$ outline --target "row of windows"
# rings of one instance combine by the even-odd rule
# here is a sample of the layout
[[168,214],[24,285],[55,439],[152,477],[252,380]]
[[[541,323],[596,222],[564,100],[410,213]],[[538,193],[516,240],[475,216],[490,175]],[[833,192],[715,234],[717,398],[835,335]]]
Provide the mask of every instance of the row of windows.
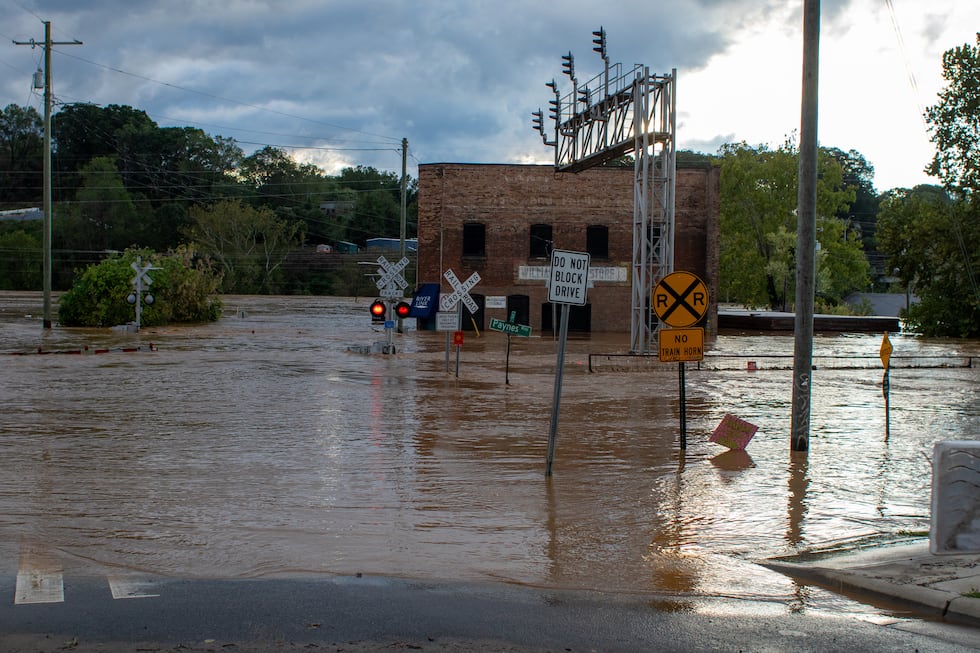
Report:
[[[462,255],[472,257],[486,257],[486,224],[472,222],[463,224]],[[548,224],[533,224],[529,226],[528,258],[548,258],[553,248],[552,225]],[[608,241],[608,227],[603,225],[591,225],[586,228],[586,250],[593,258],[607,259],[609,254]]]

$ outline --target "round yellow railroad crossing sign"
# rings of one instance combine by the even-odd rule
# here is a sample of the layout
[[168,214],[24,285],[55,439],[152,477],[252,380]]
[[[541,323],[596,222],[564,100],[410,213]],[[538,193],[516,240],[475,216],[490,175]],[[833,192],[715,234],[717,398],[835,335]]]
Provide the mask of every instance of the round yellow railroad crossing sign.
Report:
[[655,286],[652,297],[654,312],[663,323],[671,327],[682,328],[694,325],[704,317],[708,309],[708,289],[703,280],[693,273],[681,271],[668,274]]

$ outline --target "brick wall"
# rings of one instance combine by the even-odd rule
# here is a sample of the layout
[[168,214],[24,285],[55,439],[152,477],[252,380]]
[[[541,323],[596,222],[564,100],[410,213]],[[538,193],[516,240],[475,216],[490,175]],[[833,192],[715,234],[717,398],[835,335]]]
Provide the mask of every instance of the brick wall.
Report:
[[[595,168],[578,173],[556,173],[552,166],[442,163],[419,166],[419,282],[443,282],[443,293],[450,290],[441,273],[450,268],[463,280],[476,270],[482,281],[471,293],[484,296],[528,295],[532,329],[550,324],[550,311],[543,310],[548,292],[534,270],[549,265],[547,258],[530,258],[530,227],[534,224],[551,224],[553,248],[586,252],[586,229],[591,225],[605,225],[608,229],[608,259],[592,258],[591,268],[605,268],[605,280],[597,280],[588,293],[592,331],[630,332],[633,199],[633,168]],[[707,282],[711,293],[710,328],[716,328],[718,248],[719,169],[691,169],[678,169],[675,187],[675,269],[694,272]],[[463,224],[470,222],[485,224],[485,256],[463,256]],[[486,316],[506,318],[504,309],[488,309]]]

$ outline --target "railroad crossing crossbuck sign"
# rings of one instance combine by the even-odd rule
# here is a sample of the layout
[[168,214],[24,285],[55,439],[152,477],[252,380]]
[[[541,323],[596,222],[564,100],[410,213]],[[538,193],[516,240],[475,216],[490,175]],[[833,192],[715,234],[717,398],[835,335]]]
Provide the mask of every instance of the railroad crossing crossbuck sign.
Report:
[[708,291],[704,281],[692,273],[681,271],[668,274],[656,286],[653,293],[653,308],[659,319],[670,327],[682,328],[694,325],[704,317],[708,308]]
[[461,301],[472,314],[476,314],[479,310],[479,306],[475,300],[470,296],[469,291],[482,279],[477,272],[473,272],[466,281],[461,283],[457,276],[450,268],[443,274],[453,289],[452,293],[445,295],[441,298],[440,306],[441,310],[446,311],[452,310],[457,303]]
[[377,269],[379,277],[376,283],[381,295],[388,298],[402,297],[408,284],[400,272],[410,263],[409,259],[404,257],[397,263],[390,263],[383,255],[376,260],[381,267]]

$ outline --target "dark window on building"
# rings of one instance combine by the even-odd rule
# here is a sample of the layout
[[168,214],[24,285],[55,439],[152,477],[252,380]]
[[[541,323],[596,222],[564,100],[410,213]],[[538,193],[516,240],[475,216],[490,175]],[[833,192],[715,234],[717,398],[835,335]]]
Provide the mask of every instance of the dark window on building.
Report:
[[592,258],[604,259],[608,259],[608,227],[603,225],[591,225],[587,227],[586,242],[586,249]]
[[463,256],[481,257],[486,256],[486,226],[482,223],[465,223],[463,226],[462,251]]
[[549,257],[552,249],[552,226],[548,224],[534,224],[530,226],[529,235],[529,258],[545,258]]

